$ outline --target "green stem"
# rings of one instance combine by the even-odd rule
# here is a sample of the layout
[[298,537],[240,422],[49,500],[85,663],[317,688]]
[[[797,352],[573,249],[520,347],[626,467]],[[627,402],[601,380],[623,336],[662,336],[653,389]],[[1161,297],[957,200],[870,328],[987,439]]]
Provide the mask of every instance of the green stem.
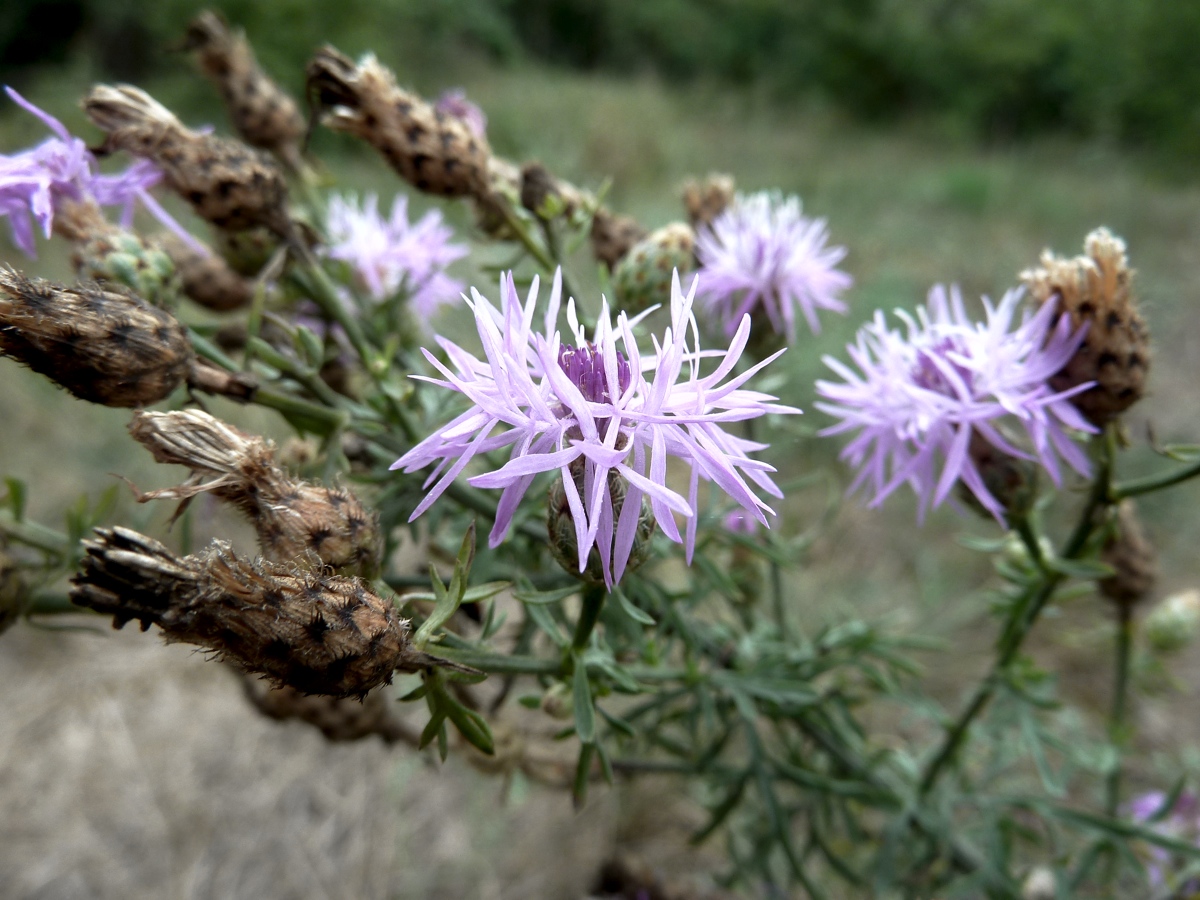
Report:
[[1109,739],[1116,756],[1113,768],[1108,777],[1106,787],[1106,813],[1115,818],[1120,800],[1120,784],[1122,776],[1122,754],[1126,740],[1126,709],[1129,684],[1129,673],[1133,631],[1132,603],[1117,603],[1118,616],[1115,649],[1115,678],[1113,698],[1108,727]]
[[1160,490],[1191,479],[1200,475],[1200,460],[1169,472],[1165,472],[1126,481],[1113,485],[1112,496],[1114,502],[1127,498]]
[[8,511],[0,511],[0,532],[11,539],[49,554],[65,556],[70,552],[70,543],[65,535],[39,523],[27,520],[17,521]]
[[582,596],[582,608],[578,619],[572,644],[574,650],[581,651],[586,647],[604,604],[607,594],[607,590],[599,586],[592,586],[584,589]]
[[[1002,680],[1004,673],[1018,654],[1027,636],[1064,576],[1046,568],[1039,541],[1027,522],[1018,522],[1017,529],[1042,573],[1040,583],[1029,588],[1026,593],[1012,608],[1012,617],[1004,630],[999,653],[989,672],[976,688],[966,706],[948,730],[920,779],[917,795],[921,799],[931,791],[942,773],[956,755],[972,723],[988,704]],[[1075,559],[1083,550],[1096,525],[1096,512],[1099,507],[1113,502],[1112,471],[1116,448],[1116,430],[1111,424],[1096,440],[1100,447],[1098,470],[1087,502],[1062,554],[1065,559]]]
[[526,656],[495,654],[482,651],[454,648],[438,645],[430,649],[433,655],[493,674],[560,675],[563,667],[558,659],[543,659]]

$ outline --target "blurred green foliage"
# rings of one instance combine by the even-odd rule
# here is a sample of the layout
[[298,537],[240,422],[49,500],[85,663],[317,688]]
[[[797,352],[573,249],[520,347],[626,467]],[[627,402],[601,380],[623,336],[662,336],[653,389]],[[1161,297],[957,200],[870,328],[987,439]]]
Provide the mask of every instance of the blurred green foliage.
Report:
[[[654,72],[670,80],[704,79],[765,86],[783,101],[799,94],[820,96],[855,115],[875,119],[915,113],[943,116],[962,129],[987,138],[1007,138],[1055,128],[1183,153],[1200,147],[1200,56],[1193,49],[1200,35],[1200,3],[1171,0],[782,0],[342,0],[338,4],[283,0],[269,4],[248,0],[223,0],[214,4],[251,34],[264,64],[294,83],[313,46],[329,41],[352,53],[373,49],[410,78],[469,59],[507,63],[531,59],[577,68]],[[7,0],[0,14],[0,73],[78,53],[88,55],[107,76],[141,79],[164,63],[163,47],[177,41],[196,4],[190,0]]]

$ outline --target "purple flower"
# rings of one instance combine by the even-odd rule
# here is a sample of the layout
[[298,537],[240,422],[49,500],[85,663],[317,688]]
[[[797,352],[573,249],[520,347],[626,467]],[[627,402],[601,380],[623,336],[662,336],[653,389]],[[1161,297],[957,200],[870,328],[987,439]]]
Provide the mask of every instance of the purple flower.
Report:
[[[1152,791],[1134,798],[1129,804],[1126,811],[1134,822],[1145,825],[1163,835],[1200,846],[1200,799],[1195,794],[1185,791],[1179,795],[1169,809],[1165,808],[1169,797],[1161,791]],[[1157,889],[1165,885],[1167,876],[1177,861],[1166,848],[1151,845],[1148,849],[1150,859],[1146,867],[1151,886]],[[1180,895],[1192,896],[1200,885],[1190,880]]]
[[[488,542],[494,548],[506,537],[518,505],[537,474],[559,471],[575,528],[581,573],[594,544],[610,587],[622,577],[632,549],[644,497],[664,534],[686,546],[689,563],[694,549],[699,480],[712,481],[761,524],[772,511],[755,491],[782,496],[770,477],[773,467],[748,455],[766,446],[725,432],[723,425],[772,413],[800,412],[773,402],[777,398],[741,387],[779,353],[739,374],[733,374],[749,336],[749,318],[744,318],[727,351],[701,351],[695,343],[697,325],[692,310],[696,284],[684,295],[676,272],[671,290],[671,325],[661,339],[652,337],[653,353],[641,353],[633,330],[638,321],[621,312],[614,325],[605,302],[590,341],[579,325],[573,300],[568,301],[566,340],[556,327],[561,303],[561,271],[554,278],[542,333],[532,328],[539,281],[535,279],[523,306],[510,273],[502,280],[500,309],[473,289],[471,304],[485,355],[481,360],[445,338],[437,338],[456,372],[425,350],[426,357],[443,377],[424,379],[463,394],[472,407],[405,454],[392,467],[412,472],[437,462],[425,485],[433,487],[410,518],[422,515],[473,459],[509,447],[509,461],[499,468],[467,479],[475,487],[502,489],[497,517]],[[687,498],[667,485],[667,464],[673,456],[690,472]],[[617,516],[608,484],[614,474],[625,480],[626,494]],[[682,537],[674,516],[687,520]]]
[[760,311],[776,331],[794,341],[796,306],[801,309],[812,332],[819,333],[818,308],[844,313],[847,307],[837,296],[853,283],[850,276],[834,267],[847,255],[844,247],[826,247],[828,235],[825,220],[803,217],[799,198],[764,192],[748,196],[738,195],[731,206],[715,219],[710,228],[700,227],[696,240],[696,256],[701,265],[702,283],[701,298],[707,309],[717,317],[728,335],[733,333],[744,314]]
[[478,105],[468,99],[464,90],[459,88],[445,90],[439,97],[435,104],[435,109],[439,112],[453,116],[463,120],[473,133],[478,137],[482,138],[486,137],[487,121],[486,115]]
[[385,220],[378,212],[378,196],[372,193],[366,195],[361,206],[354,197],[333,196],[329,204],[327,223],[330,241],[328,256],[348,263],[366,291],[375,301],[383,301],[403,289],[408,292],[410,306],[418,319],[427,323],[438,307],[457,298],[465,285],[445,275],[444,268],[468,253],[467,246],[450,243],[453,231],[443,223],[440,211],[430,210],[416,224],[410,224],[407,213],[407,197],[399,195],[395,198],[389,219]]
[[[1003,507],[987,489],[968,448],[975,433],[1006,455],[1039,461],[1056,484],[1061,484],[1059,458],[1082,475],[1089,471],[1085,453],[1068,435],[1068,429],[1096,432],[1066,398],[1091,386],[1092,382],[1056,393],[1045,383],[1072,358],[1084,338],[1084,329],[1070,333],[1070,318],[1062,315],[1052,330],[1056,314],[1053,302],[1044,303],[1034,316],[1027,312],[1013,328],[1021,291],[1009,291],[996,308],[985,298],[986,323],[969,320],[956,287],[948,293],[939,285],[930,292],[928,307],[918,308],[915,318],[900,310],[895,314],[906,324],[906,334],[888,327],[882,312],[860,330],[848,353],[862,374],[828,356],[823,360],[844,382],[817,381],[818,394],[830,401],[816,406],[842,421],[820,432],[824,435],[858,431],[840,455],[860,470],[850,490],[869,482],[876,492],[871,505],[878,505],[901,484],[908,483],[920,497],[920,513],[941,503],[960,478],[984,506],[1003,523]],[[1000,428],[1004,420],[1022,427],[1033,454],[1014,445]]]
[[92,201],[101,206],[122,207],[121,225],[127,228],[131,225],[135,203],[141,203],[163,224],[196,248],[205,249],[148,193],[162,178],[161,172],[151,163],[140,159],[119,175],[99,175],[96,159],[81,139],[72,136],[61,122],[25,99],[9,86],[6,93],[17,104],[41,120],[55,135],[34,148],[11,155],[0,154],[0,215],[8,218],[15,245],[31,257],[37,257],[33,226],[35,221],[46,237],[50,237],[58,205],[64,201]]

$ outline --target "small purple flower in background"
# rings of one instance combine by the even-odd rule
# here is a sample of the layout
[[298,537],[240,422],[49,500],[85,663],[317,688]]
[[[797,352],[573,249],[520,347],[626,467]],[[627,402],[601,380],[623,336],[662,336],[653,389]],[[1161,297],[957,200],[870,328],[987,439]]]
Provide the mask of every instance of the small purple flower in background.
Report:
[[[408,452],[392,466],[410,473],[437,462],[425,485],[433,487],[409,519],[422,515],[473,459],[510,446],[510,459],[501,468],[467,479],[475,487],[502,489],[490,546],[495,547],[506,537],[519,503],[537,474],[559,471],[575,528],[581,573],[594,544],[609,588],[622,577],[632,549],[644,497],[667,537],[686,546],[689,563],[695,545],[699,480],[713,481],[758,523],[774,512],[755,493],[782,496],[769,474],[774,468],[748,455],[766,446],[725,432],[723,425],[772,413],[799,413],[797,409],[776,404],[774,397],[741,387],[779,353],[737,375],[733,372],[749,337],[749,318],[744,318],[727,351],[701,351],[695,343],[697,327],[692,308],[696,285],[685,295],[676,273],[671,292],[671,325],[649,354],[642,354],[632,330],[639,320],[620,314],[614,325],[605,302],[590,340],[580,328],[572,299],[567,304],[569,331],[564,338],[556,326],[561,303],[561,271],[555,277],[541,334],[532,329],[539,282],[535,279],[523,306],[510,273],[502,279],[500,309],[473,289],[471,304],[485,355],[481,360],[445,338],[437,338],[456,373],[426,350],[424,355],[443,377],[423,379],[464,394],[473,406]],[[667,462],[673,456],[691,472],[687,499],[667,485]],[[624,478],[627,490],[618,515],[608,485],[611,477]],[[674,515],[686,519],[686,537],[680,534]],[[701,361],[712,361],[711,371],[701,375]]]
[[459,88],[445,90],[439,97],[435,104],[435,109],[439,112],[461,118],[476,136],[482,138],[486,137],[487,123],[487,116],[480,107],[468,99],[464,90]]
[[728,334],[733,334],[743,315],[760,311],[776,332],[794,341],[796,310],[799,306],[812,332],[819,333],[818,308],[845,313],[847,308],[837,296],[853,284],[850,276],[834,267],[847,255],[844,247],[826,247],[828,236],[825,220],[803,217],[799,198],[764,192],[748,196],[738,195],[731,206],[713,221],[711,227],[700,227],[696,240],[696,256],[701,265],[702,283],[700,296],[705,308],[716,316]]
[[60,121],[32,104],[11,88],[5,88],[10,99],[42,121],[55,135],[34,148],[11,155],[0,154],[0,216],[8,217],[14,244],[32,258],[37,256],[33,224],[36,220],[47,238],[51,236],[56,206],[64,201],[92,201],[101,207],[116,206],[122,208],[121,225],[126,228],[131,225],[135,204],[140,203],[164,225],[194,247],[207,252],[148,192],[162,179],[161,173],[151,162],[140,160],[118,175],[99,175],[96,159],[81,139],[72,136]]
[[418,319],[426,323],[439,306],[457,299],[465,285],[445,274],[445,267],[468,254],[466,245],[449,243],[454,233],[443,223],[440,211],[431,209],[415,225],[409,222],[407,211],[408,198],[402,195],[395,197],[389,218],[385,220],[378,211],[378,196],[372,193],[365,195],[361,207],[355,197],[332,196],[327,213],[327,226],[330,242],[327,253],[330,257],[347,262],[372,299],[382,302],[404,288],[409,294],[409,304]]
[[[1134,822],[1144,825],[1165,836],[1200,846],[1200,799],[1193,793],[1185,791],[1180,794],[1169,809],[1165,809],[1168,798],[1163,792],[1154,791],[1138,796],[1128,804],[1127,813]],[[1177,861],[1166,848],[1150,845],[1148,849],[1149,860],[1146,867],[1151,886],[1157,890],[1166,886],[1167,877]],[[1200,887],[1200,883],[1190,881],[1181,890],[1180,896],[1192,896]]]
[[[1096,432],[1067,399],[1092,383],[1055,393],[1046,383],[1074,354],[1084,338],[1084,329],[1070,333],[1070,317],[1057,317],[1053,303],[1043,304],[1034,316],[1028,310],[1014,329],[1014,316],[1022,294],[1011,290],[995,308],[985,297],[986,323],[973,323],[964,310],[959,290],[937,287],[930,292],[928,307],[918,308],[915,318],[902,311],[895,313],[906,325],[906,335],[887,326],[882,312],[860,330],[848,353],[862,374],[830,356],[823,360],[844,382],[817,381],[817,394],[832,402],[815,404],[841,422],[823,430],[822,435],[858,431],[840,456],[860,469],[850,491],[870,482],[875,494],[871,506],[878,505],[901,484],[908,483],[920,498],[920,514],[942,502],[959,479],[999,521],[1004,523],[1003,507],[988,490],[968,448],[975,433],[1005,455],[1039,461],[1056,484],[1061,484],[1059,458],[1082,475],[1089,470],[1086,454],[1068,435],[1068,429]],[[1021,425],[1033,449],[1033,455],[1013,445],[999,427],[1002,418]],[[942,473],[935,474],[939,457]]]

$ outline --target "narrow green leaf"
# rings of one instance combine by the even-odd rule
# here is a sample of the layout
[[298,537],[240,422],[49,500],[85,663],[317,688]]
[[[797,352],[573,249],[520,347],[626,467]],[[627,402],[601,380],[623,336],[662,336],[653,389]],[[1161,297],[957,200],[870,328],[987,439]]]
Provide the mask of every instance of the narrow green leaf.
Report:
[[293,341],[296,351],[310,368],[319,369],[324,362],[325,350],[320,338],[311,330],[303,325],[297,325],[295,331]]
[[1108,578],[1114,575],[1115,571],[1110,565],[1094,560],[1074,560],[1055,557],[1046,559],[1047,567],[1053,571],[1066,576],[1084,580],[1098,580]]
[[448,587],[443,586],[431,564],[430,568],[431,582],[436,598],[434,609],[413,637],[413,643],[423,650],[435,634],[456,612],[464,598],[469,571],[475,548],[475,525],[473,521],[468,528],[461,547],[450,583]]
[[576,769],[572,792],[574,808],[579,811],[585,803],[587,795],[588,783],[590,776],[591,762],[595,749],[595,745],[591,743],[582,743]]
[[452,696],[446,695],[443,701],[443,706],[449,719],[468,742],[484,753],[490,755],[494,755],[494,741],[487,722],[476,712],[468,709]]
[[545,591],[538,591],[531,589],[521,589],[514,591],[514,596],[523,603],[529,605],[543,605],[556,603],[580,592],[581,587],[576,585]]
[[643,625],[652,626],[656,624],[654,619],[648,614],[633,604],[627,597],[623,591],[617,588],[610,595],[616,598],[618,607],[628,616],[637,622]]
[[595,708],[612,728],[631,738],[636,736],[636,732],[632,725],[620,717],[608,712],[598,704],[595,704]]
[[6,477],[4,481],[7,488],[6,500],[12,512],[14,520],[19,523],[23,521],[26,506],[27,494],[27,488],[23,480],[13,477]]
[[577,658],[575,664],[575,670],[573,678],[573,701],[576,732],[583,743],[592,743],[595,738],[595,713],[589,680],[586,667],[581,658]]
[[446,716],[445,712],[439,709],[431,717],[429,721],[423,730],[418,743],[418,749],[422,749],[427,746],[438,734],[439,730],[443,728],[444,723]]
[[728,793],[710,812],[711,820],[688,840],[691,845],[698,845],[704,841],[723,824],[739,803],[749,779],[749,770],[741,774]]
[[544,605],[530,604],[525,606],[528,616],[543,632],[547,634],[558,647],[564,649],[570,646],[570,638],[561,630]]
[[604,746],[600,741],[595,744],[596,752],[600,766],[601,774],[607,784],[612,786],[613,782],[613,771],[611,761],[609,755]]

